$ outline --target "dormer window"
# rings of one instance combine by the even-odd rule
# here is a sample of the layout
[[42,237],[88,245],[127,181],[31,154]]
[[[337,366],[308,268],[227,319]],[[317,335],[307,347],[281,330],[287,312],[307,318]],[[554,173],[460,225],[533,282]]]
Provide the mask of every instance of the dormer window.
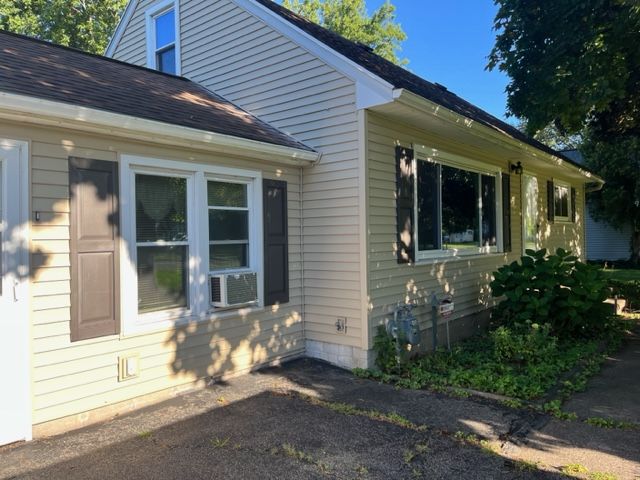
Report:
[[148,67],[167,73],[176,75],[180,75],[179,34],[179,29],[177,5],[173,0],[169,0],[153,6],[147,12],[147,59]]

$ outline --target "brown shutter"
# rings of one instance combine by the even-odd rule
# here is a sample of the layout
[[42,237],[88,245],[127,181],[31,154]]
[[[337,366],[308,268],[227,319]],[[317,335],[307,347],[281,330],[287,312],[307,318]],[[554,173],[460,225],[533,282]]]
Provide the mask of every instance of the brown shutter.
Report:
[[397,232],[397,259],[398,263],[409,263],[415,261],[414,222],[414,184],[415,180],[412,166],[413,162],[413,150],[399,146],[396,146],[396,188]]
[[572,187],[571,188],[571,218],[572,222],[576,223],[576,189]]
[[554,222],[555,215],[554,192],[554,185],[553,181],[547,181],[547,217],[550,222]]
[[506,252],[512,252],[511,225],[511,207],[510,176],[511,175],[503,173],[502,176],[502,217],[503,239],[503,250]]
[[287,200],[287,182],[274,180],[264,179],[263,184],[264,239],[264,285],[265,305],[271,305],[289,302],[289,277],[288,254],[288,223]]
[[77,341],[101,336],[117,334],[120,326],[118,248],[119,221],[118,180],[118,166],[116,162],[92,160],[70,157],[69,162],[69,178],[71,202],[70,206],[71,260],[71,341]]

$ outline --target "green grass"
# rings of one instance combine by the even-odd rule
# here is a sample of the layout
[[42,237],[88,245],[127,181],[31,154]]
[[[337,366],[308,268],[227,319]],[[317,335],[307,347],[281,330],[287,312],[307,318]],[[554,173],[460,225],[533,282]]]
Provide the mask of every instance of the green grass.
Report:
[[605,276],[609,280],[614,280],[626,282],[627,281],[640,281],[640,269],[601,269],[601,271]]

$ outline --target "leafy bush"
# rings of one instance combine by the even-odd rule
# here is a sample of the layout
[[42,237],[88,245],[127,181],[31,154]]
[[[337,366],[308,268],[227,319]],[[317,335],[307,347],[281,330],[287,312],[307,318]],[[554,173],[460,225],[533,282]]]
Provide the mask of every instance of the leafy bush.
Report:
[[499,327],[490,333],[493,343],[494,355],[496,360],[511,363],[532,363],[539,362],[554,353],[557,347],[557,339],[550,334],[551,329],[549,324],[545,324],[541,326],[537,324],[530,324],[528,331],[521,333],[504,326]]
[[496,308],[494,318],[498,318],[501,324],[525,332],[534,324],[542,325],[549,324],[552,334],[561,338],[570,337],[595,337],[607,328],[607,308],[603,303],[608,294],[604,279],[597,267],[582,263],[574,256],[562,249],[557,249],[556,253],[548,255],[546,248],[538,251],[528,250],[521,260],[502,267],[495,272],[491,286],[494,297],[506,297]]
[[389,335],[384,325],[379,325],[374,339],[373,349],[376,353],[375,365],[383,372],[388,373],[394,372],[398,366],[397,352],[394,339]]

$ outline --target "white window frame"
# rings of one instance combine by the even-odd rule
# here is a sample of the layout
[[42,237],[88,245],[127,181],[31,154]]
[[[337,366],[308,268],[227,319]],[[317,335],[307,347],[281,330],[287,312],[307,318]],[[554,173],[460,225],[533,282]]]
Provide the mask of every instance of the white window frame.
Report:
[[[122,154],[120,161],[121,223],[122,227],[121,246],[121,304],[123,335],[138,333],[160,328],[169,328],[181,323],[206,320],[226,315],[234,315],[264,308],[263,265],[262,173],[258,171]],[[188,293],[189,306],[145,313],[138,313],[135,174],[187,178]],[[247,198],[249,210],[249,264],[247,268],[221,271],[220,273],[253,272],[257,273],[258,291],[258,302],[249,308],[223,309],[211,307],[209,287],[209,246],[207,180],[247,183]]]
[[181,54],[179,1],[175,0],[165,0],[151,6],[145,11],[146,25],[147,66],[149,68],[157,70],[156,54],[158,49],[156,47],[156,24],[155,19],[170,10],[174,10],[175,32],[175,38],[174,42],[175,50],[175,64],[176,75],[181,75]]
[[[414,156],[412,163],[412,169],[414,177],[414,217],[415,221],[414,232],[415,257],[417,262],[441,258],[462,257],[473,255],[482,255],[498,253],[503,251],[502,200],[502,169],[482,162],[421,145],[413,144]],[[495,193],[496,199],[495,209],[496,221],[496,246],[480,246],[476,248],[419,250],[418,203],[418,161],[426,161],[475,173],[495,177],[496,185]],[[438,213],[438,233],[442,237],[442,207]],[[478,209],[480,213],[482,209],[482,199],[480,194]],[[478,214],[479,230],[481,235],[481,216]],[[440,206],[442,192],[441,187],[438,192]],[[438,184],[441,185],[441,174]]]
[[[565,182],[554,180],[553,183],[553,189],[554,187],[553,195],[554,221],[571,223],[572,213],[572,208],[573,208],[571,196],[571,185]],[[562,188],[566,188],[567,192],[567,216],[557,215],[555,211],[556,197],[556,190],[558,187]]]

